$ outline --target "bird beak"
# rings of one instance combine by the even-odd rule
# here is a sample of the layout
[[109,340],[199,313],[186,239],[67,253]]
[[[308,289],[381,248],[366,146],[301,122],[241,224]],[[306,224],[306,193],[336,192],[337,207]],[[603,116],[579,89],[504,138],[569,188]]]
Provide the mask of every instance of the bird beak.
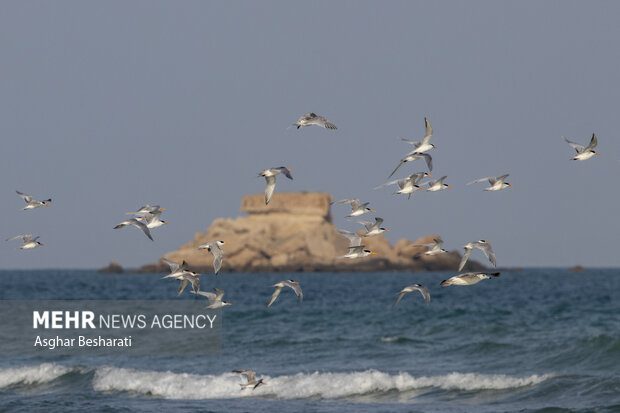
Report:
[[512,187],[513,185],[512,184],[508,184],[508,186]]
[[600,153],[596,152],[595,151],[595,155],[600,155]]
[[431,174],[427,174],[427,177],[432,177],[432,175]]
[[287,168],[288,171],[291,171],[293,169]]
[[161,211],[162,209],[162,211],[166,209],[164,208],[160,208]]
[[375,252],[370,252],[370,255],[377,255],[377,253]]
[[376,212],[376,211],[371,209],[370,212]]
[[385,229],[384,231],[389,232],[390,230],[389,229]]
[[225,303],[223,304],[225,305],[232,305],[232,304],[227,302]]
[[451,186],[447,186],[447,188],[453,188]]
[[164,222],[162,223],[167,225],[168,223],[169,222]]
[[196,276],[202,275],[200,273],[196,273]]
[[299,282],[293,281],[294,284],[299,284]]
[[490,245],[492,243],[488,242],[485,242],[485,243]]
[[232,245],[228,242],[224,242],[223,246],[224,245]]

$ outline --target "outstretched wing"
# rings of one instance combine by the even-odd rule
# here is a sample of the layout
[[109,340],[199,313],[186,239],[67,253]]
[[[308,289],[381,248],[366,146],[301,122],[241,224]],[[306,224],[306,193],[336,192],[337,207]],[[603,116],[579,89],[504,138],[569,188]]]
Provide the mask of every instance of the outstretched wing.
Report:
[[265,179],[266,179],[265,198],[265,203],[268,204],[274,192],[276,181],[276,180],[275,176],[266,176]]
[[565,137],[563,135],[562,137],[569,145],[575,149],[577,153],[585,152],[584,151],[585,148],[581,145],[571,141]]
[[460,263],[458,271],[461,271],[463,268],[468,259],[471,254],[472,250],[468,248],[466,248]]

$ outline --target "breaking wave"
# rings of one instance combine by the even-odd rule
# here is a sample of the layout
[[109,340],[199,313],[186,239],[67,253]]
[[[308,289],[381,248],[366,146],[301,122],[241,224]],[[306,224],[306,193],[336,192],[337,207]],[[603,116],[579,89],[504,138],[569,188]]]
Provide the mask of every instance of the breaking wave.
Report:
[[268,385],[259,387],[254,390],[241,390],[240,385],[244,380],[240,375],[233,373],[226,373],[219,375],[202,375],[182,373],[147,371],[113,367],[103,367],[96,370],[93,380],[93,386],[96,391],[107,392],[126,392],[134,395],[173,399],[196,399],[258,397],[285,399],[305,399],[309,398],[334,399],[366,395],[408,392],[433,388],[454,391],[504,390],[536,385],[552,377],[548,374],[523,377],[469,373],[454,373],[431,377],[414,377],[407,373],[401,373],[393,375],[374,370],[348,373],[300,373],[293,375],[271,377],[261,376]]

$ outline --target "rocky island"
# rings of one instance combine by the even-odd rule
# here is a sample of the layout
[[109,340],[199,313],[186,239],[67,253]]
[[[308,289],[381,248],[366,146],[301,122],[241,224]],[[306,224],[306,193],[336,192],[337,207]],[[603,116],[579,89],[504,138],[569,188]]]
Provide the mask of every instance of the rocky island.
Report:
[[[265,205],[263,194],[247,195],[242,199],[241,210],[249,215],[231,219],[215,219],[204,233],[196,233],[193,241],[180,246],[178,250],[165,254],[165,258],[179,263],[185,260],[191,268],[200,272],[212,273],[213,256],[205,250],[197,250],[198,246],[209,241],[222,240],[230,244],[223,247],[224,253],[222,272],[239,272],[250,273],[257,272],[372,271],[402,270],[414,271],[457,270],[462,255],[455,251],[434,256],[425,256],[426,247],[419,247],[414,244],[430,243],[436,235],[430,235],[414,241],[402,239],[393,246],[383,235],[364,238],[363,244],[378,255],[355,259],[339,258],[348,251],[348,240],[340,235],[332,222],[330,211],[332,196],[326,193],[275,193],[269,205]],[[168,266],[162,261],[142,267],[139,272],[160,272],[168,270]],[[464,270],[483,270],[484,266],[470,259]]]

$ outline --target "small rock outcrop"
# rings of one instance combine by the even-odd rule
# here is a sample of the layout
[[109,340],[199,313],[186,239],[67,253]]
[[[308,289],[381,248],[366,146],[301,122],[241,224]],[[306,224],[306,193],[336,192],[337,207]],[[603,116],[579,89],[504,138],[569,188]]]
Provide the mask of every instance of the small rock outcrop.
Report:
[[[381,235],[364,238],[363,245],[378,254],[358,259],[339,258],[348,251],[348,240],[341,236],[331,221],[330,209],[331,195],[324,193],[275,193],[269,204],[265,206],[263,194],[249,195],[244,197],[241,204],[241,210],[249,215],[232,219],[215,219],[205,233],[196,233],[193,241],[181,246],[178,250],[165,254],[165,258],[178,262],[186,261],[192,269],[207,273],[212,272],[213,256],[205,250],[197,250],[198,245],[215,240],[221,240],[230,244],[224,246],[223,272],[366,271],[399,270],[425,271],[432,270],[457,270],[461,255],[455,252],[430,257],[423,254],[427,248],[413,245],[432,242],[433,236],[424,237],[416,241],[400,240],[392,247],[389,241]],[[168,266],[161,262],[157,264],[143,267],[142,271],[167,270]],[[471,260],[465,270],[480,270],[485,267]]]
[[124,273],[124,270],[122,266],[116,262],[115,261],[111,261],[107,266],[100,269],[99,268],[99,273],[104,274],[117,274]]

